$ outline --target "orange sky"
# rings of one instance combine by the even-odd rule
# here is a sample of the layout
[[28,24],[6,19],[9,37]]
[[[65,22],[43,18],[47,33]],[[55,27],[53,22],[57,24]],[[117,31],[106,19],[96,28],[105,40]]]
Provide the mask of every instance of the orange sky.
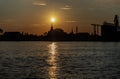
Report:
[[118,0],[78,0],[0,0],[0,24],[1,24],[0,28],[1,28],[5,31],[15,31],[26,32],[36,34],[42,34],[50,29],[50,24],[51,26],[50,20],[51,16],[55,16],[56,18],[56,20],[54,28],[61,28],[67,32],[70,32],[73,27],[75,31],[75,27],[78,26],[79,30],[79,32],[87,32],[92,33],[92,28],[91,24],[95,23],[102,24],[104,20],[105,21],[113,22],[113,18],[115,14],[120,14],[120,4],[119,6],[120,1]]

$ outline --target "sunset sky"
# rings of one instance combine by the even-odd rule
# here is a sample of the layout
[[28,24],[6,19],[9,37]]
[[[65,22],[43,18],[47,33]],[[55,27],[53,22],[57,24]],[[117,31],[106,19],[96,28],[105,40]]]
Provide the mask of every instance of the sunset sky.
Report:
[[70,32],[73,27],[75,31],[75,27],[78,26],[79,30],[79,32],[92,32],[92,28],[91,24],[95,23],[100,24],[104,23],[102,22],[104,21],[113,22],[114,15],[116,14],[120,15],[120,0],[0,0],[0,28],[1,28],[5,31],[14,31],[27,32],[35,34],[42,34],[50,29],[50,24],[51,26],[50,19],[50,18],[54,16],[56,19],[55,25],[54,28],[61,28],[67,32]]

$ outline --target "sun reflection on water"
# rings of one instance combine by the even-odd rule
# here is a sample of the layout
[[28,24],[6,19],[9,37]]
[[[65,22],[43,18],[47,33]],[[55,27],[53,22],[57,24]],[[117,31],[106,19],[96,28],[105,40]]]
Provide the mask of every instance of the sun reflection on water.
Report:
[[57,47],[56,43],[52,42],[54,43],[52,43],[48,46],[49,48],[49,53],[48,64],[50,65],[48,69],[49,78],[52,79],[57,79],[57,75],[56,77],[58,71],[58,67],[57,58]]

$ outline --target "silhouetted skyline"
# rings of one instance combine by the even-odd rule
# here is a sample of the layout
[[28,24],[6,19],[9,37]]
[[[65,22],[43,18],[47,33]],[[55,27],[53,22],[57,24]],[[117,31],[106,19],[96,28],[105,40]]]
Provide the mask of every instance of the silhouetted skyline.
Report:
[[80,32],[87,32],[91,33],[93,30],[90,25],[91,23],[95,23],[102,24],[102,23],[104,20],[108,20],[110,22],[114,21],[109,18],[113,18],[113,15],[118,14],[119,16],[120,12],[119,8],[120,6],[120,1],[118,0],[79,0],[0,0],[0,28],[4,29],[6,31],[22,31],[34,34],[42,34],[47,31],[48,31],[50,27],[50,23],[49,20],[52,15],[54,15],[55,16],[57,20],[55,24],[55,28],[63,28],[66,32],[70,32],[71,30],[71,28],[75,28],[77,25],[79,29],[77,30]]
[[[115,15],[114,19],[112,23],[108,22],[105,21],[103,24],[91,24],[93,27],[93,33],[91,34],[87,32],[78,32],[78,28],[77,25],[75,29],[76,29],[74,32],[73,28],[72,28],[70,33],[65,32],[63,29],[59,28],[55,28],[54,25],[55,19],[53,20],[52,18],[52,22],[50,30],[49,30],[43,34],[38,36],[38,35],[31,34],[22,32],[23,33],[19,32],[4,32],[4,33],[0,35],[0,40],[3,41],[120,41],[120,32],[119,19],[118,15]],[[0,30],[1,34],[3,31],[1,28]]]

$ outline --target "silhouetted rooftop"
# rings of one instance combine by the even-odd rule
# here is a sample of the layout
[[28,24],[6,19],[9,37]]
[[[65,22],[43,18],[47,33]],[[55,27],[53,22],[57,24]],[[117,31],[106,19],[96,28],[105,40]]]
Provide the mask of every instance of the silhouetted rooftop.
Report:
[[104,22],[103,25],[110,26],[115,26],[115,24],[106,22]]

